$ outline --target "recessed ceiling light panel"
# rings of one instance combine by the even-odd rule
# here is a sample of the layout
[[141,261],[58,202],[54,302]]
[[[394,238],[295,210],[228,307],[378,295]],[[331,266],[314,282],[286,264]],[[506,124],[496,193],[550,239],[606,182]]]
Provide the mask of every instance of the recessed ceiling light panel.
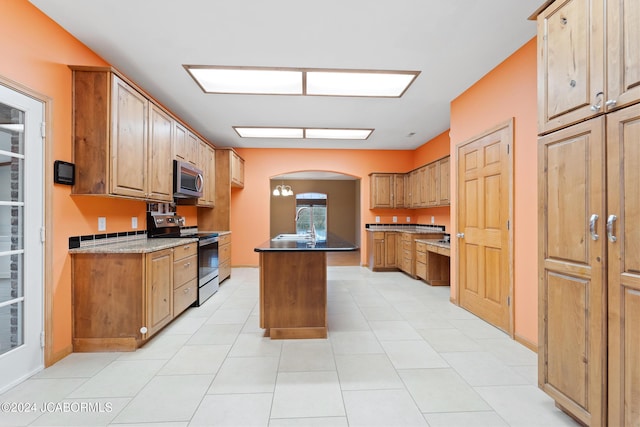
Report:
[[300,139],[303,138],[303,128],[286,128],[264,127],[233,127],[240,137],[247,138],[296,138]]
[[302,72],[293,70],[259,69],[235,68],[187,67],[187,70],[198,83],[204,91],[209,93],[248,94],[279,94],[298,95],[302,94],[303,83]]
[[405,91],[417,76],[417,73],[387,72],[348,72],[326,71],[308,71],[306,81],[306,94],[311,95],[340,96],[373,97],[401,97]]
[[305,138],[310,139],[343,139],[366,140],[371,134],[374,129],[332,129],[308,128],[305,132]]

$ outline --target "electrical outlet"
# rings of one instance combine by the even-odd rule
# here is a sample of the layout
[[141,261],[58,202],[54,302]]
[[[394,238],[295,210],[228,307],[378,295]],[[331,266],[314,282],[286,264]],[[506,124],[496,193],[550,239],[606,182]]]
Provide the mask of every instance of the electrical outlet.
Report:
[[138,218],[136,217],[132,217],[131,220],[131,228],[133,229],[137,229],[138,227]]
[[106,217],[98,217],[98,231],[106,231]]
[[375,222],[378,223],[380,223],[380,216],[376,216],[375,218]]
[[406,218],[406,222],[409,223],[411,221],[411,217],[407,216]]
[[433,216],[431,216],[431,224],[435,224],[435,217]]
[[398,216],[393,216],[392,218],[392,222],[395,223],[397,223],[398,218],[396,217]]

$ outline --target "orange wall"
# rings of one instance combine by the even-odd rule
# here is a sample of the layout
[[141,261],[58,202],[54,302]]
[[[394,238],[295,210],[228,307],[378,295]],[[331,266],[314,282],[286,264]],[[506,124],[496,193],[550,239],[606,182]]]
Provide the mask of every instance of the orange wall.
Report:
[[[381,215],[381,222],[391,222],[391,216],[396,215],[403,219],[405,210],[397,210],[380,213],[369,209],[369,172],[403,172],[413,169],[413,151],[359,150],[282,149],[236,149],[245,160],[245,179],[244,190],[232,191],[231,206],[231,230],[233,234],[232,247],[232,262],[234,266],[249,265],[258,266],[258,255],[253,251],[254,247],[269,239],[270,184],[269,179],[276,175],[290,172],[319,170],[337,172],[361,178],[360,193],[360,207],[362,260],[364,264],[366,252],[364,246],[366,239],[364,228],[365,224],[375,222],[375,215]],[[414,215],[408,209],[408,215]]]
[[[517,338],[533,344],[537,343],[537,150],[536,38],[533,38],[506,60],[485,76],[451,103],[450,150],[454,159],[457,145],[513,117],[515,130],[514,141],[514,291],[515,315],[515,333]],[[452,268],[452,296],[455,296],[455,268]],[[456,176],[452,172],[451,179],[452,190],[456,185]],[[455,213],[455,197],[452,197],[451,211]],[[455,233],[455,218],[453,218],[451,232]],[[452,253],[455,253],[455,239],[452,239]]]

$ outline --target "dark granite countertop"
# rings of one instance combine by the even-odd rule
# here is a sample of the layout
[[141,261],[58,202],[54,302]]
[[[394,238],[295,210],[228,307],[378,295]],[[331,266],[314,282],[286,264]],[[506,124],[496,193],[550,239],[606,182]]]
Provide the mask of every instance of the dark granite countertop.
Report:
[[332,251],[353,251],[358,249],[358,246],[344,240],[339,237],[329,233],[327,237],[326,241],[317,241],[314,243],[308,240],[275,240],[271,239],[261,244],[254,249],[255,252],[267,252],[290,251],[323,251],[327,252]]

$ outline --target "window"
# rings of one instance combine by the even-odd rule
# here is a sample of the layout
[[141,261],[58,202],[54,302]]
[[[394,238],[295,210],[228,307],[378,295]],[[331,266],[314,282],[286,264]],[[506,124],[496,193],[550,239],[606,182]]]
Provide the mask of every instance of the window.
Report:
[[327,236],[327,195],[320,193],[301,193],[296,195],[296,233],[305,233],[311,231],[311,223],[314,223],[316,234],[316,240],[325,241]]

